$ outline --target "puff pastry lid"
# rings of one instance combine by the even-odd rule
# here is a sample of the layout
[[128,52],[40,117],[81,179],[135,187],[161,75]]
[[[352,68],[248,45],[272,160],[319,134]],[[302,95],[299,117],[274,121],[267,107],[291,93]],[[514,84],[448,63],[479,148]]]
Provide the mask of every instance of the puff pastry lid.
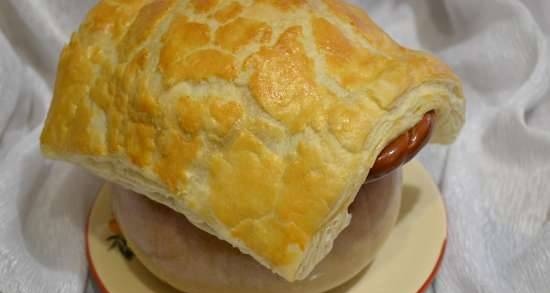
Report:
[[463,124],[464,100],[459,80],[447,66],[430,55],[401,47],[372,22],[364,11],[340,1],[270,0],[243,1],[203,0],[103,0],[92,9],[61,54],[53,99],[41,137],[41,149],[47,157],[74,162],[109,180],[141,193],[182,213],[198,227],[230,243],[289,281],[305,278],[317,263],[330,251],[333,241],[349,222],[347,209],[366,177],[377,155],[387,143],[420,120],[424,113],[434,109],[437,117],[432,142],[451,143]]

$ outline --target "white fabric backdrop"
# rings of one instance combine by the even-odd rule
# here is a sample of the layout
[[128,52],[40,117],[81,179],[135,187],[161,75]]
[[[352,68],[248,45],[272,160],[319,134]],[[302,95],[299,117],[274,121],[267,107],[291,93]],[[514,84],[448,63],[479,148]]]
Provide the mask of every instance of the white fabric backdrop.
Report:
[[[547,43],[550,35],[550,0],[373,0],[356,2],[368,8],[371,16],[395,38],[406,45],[432,51],[448,62],[463,79],[468,100],[466,125],[457,142],[451,147],[431,146],[419,156],[439,183],[447,202],[450,222],[449,248],[441,272],[432,289],[436,292],[550,292],[550,120],[550,50]],[[71,293],[85,291],[87,271],[83,248],[83,227],[88,208],[101,182],[87,173],[66,164],[46,161],[39,155],[38,136],[49,102],[59,51],[86,11],[96,0],[0,0],[0,292],[48,292]]]

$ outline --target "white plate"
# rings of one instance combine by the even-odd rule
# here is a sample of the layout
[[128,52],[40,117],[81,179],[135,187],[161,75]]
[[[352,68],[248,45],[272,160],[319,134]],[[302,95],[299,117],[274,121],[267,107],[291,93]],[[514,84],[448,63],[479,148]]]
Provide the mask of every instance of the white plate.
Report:
[[[371,265],[362,273],[344,285],[327,293],[353,293],[424,292],[433,280],[443,257],[446,245],[447,226],[445,208],[440,194],[427,171],[416,160],[404,166],[404,176],[402,205],[397,225]],[[112,234],[107,223],[113,218],[110,202],[111,196],[107,188],[102,188],[90,212],[86,229],[86,251],[92,274],[102,293],[175,293],[179,292],[160,281],[145,269],[135,257],[129,262],[115,249],[109,250],[110,243],[106,239]]]

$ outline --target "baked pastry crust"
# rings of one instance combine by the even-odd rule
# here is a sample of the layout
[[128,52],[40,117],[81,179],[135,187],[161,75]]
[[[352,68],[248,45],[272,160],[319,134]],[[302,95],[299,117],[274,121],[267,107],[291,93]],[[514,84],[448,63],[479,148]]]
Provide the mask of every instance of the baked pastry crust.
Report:
[[352,218],[350,224],[338,235],[330,252],[313,270],[305,279],[291,283],[271,272],[249,256],[241,253],[226,242],[197,229],[183,216],[142,196],[116,185],[109,185],[104,189],[111,194],[113,214],[128,245],[142,264],[157,277],[182,292],[191,293],[314,293],[327,292],[349,281],[362,271],[371,263],[381,247],[391,234],[400,212],[402,192],[402,173],[400,169],[376,181],[363,185],[349,208]]
[[401,47],[372,22],[365,12],[342,1],[268,0],[245,1],[192,0],[103,0],[92,9],[61,55],[52,103],[41,137],[42,152],[50,157],[74,162],[96,173],[183,213],[196,226],[232,244],[289,281],[305,278],[318,262],[329,252],[336,237],[350,223],[347,208],[353,200],[378,154],[388,142],[420,120],[424,113],[435,109],[437,118],[432,141],[442,143],[451,143],[463,124],[464,100],[459,80],[447,66],[428,54]]

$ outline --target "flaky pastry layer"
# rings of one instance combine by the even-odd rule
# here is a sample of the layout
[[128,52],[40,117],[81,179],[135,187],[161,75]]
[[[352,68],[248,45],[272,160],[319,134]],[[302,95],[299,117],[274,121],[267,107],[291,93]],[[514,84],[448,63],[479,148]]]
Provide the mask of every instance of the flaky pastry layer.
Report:
[[197,0],[102,0],[92,9],[61,55],[52,103],[41,138],[42,151],[49,157],[74,162],[109,180],[117,182],[168,206],[188,217],[198,227],[234,245],[289,281],[303,279],[330,250],[334,240],[350,221],[347,209],[366,177],[377,155],[388,142],[415,124],[429,110],[436,109],[435,142],[450,143],[463,125],[464,101],[459,80],[447,66],[428,54],[400,47],[376,26],[362,10],[339,1],[272,0],[240,1]]

